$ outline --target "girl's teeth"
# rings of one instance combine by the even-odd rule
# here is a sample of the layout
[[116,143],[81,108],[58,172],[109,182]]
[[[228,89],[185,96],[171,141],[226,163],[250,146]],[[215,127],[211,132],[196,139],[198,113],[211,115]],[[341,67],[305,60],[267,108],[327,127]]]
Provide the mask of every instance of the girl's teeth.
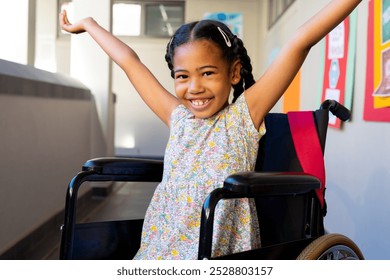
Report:
[[201,106],[205,104],[207,101],[206,99],[206,101],[202,100],[193,100],[192,103],[197,106]]

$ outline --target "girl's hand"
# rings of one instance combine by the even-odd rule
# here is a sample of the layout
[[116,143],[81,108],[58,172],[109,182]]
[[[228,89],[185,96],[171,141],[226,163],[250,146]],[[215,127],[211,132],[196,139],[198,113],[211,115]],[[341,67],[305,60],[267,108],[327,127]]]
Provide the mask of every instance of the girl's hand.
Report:
[[62,31],[63,30],[67,32],[77,34],[82,33],[86,31],[85,26],[86,22],[94,20],[91,18],[86,18],[75,23],[76,24],[71,24],[68,19],[67,14],[65,10],[63,10],[59,15],[59,20]]

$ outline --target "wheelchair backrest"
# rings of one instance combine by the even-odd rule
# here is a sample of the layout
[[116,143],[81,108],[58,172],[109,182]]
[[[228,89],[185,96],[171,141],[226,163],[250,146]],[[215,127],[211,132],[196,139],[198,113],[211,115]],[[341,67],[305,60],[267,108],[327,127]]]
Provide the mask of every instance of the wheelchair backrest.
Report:
[[[315,194],[307,196],[255,198],[260,225],[262,246],[265,246],[302,239],[309,235],[322,235],[324,231],[323,224],[323,219],[326,209],[321,209]],[[269,113],[265,119],[266,133],[260,141],[257,161],[255,170],[263,172],[301,172],[303,171],[295,150],[287,114],[273,113]],[[324,152],[328,123],[328,110],[321,109],[313,112],[315,122],[322,150]]]
[[[255,169],[256,171],[271,172],[303,172],[295,150],[289,124],[287,114],[277,113],[268,113],[265,119],[266,134],[261,138],[259,145],[259,150]],[[328,123],[328,110],[318,110],[313,112],[319,138],[323,151],[325,150],[325,146]]]

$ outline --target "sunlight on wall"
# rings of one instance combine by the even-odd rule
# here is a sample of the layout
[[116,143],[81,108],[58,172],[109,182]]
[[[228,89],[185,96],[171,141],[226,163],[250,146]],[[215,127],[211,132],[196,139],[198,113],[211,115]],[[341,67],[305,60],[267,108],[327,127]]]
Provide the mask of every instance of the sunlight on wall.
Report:
[[113,33],[116,35],[139,36],[141,32],[141,24],[140,26],[141,18],[141,5],[133,4],[117,3],[113,5]]
[[119,140],[121,141],[119,141],[121,145],[119,146],[122,148],[126,148],[128,149],[135,148],[135,139],[134,135],[127,135],[123,137],[124,138]]
[[0,58],[22,64],[27,64],[28,55],[27,51],[28,47],[28,0],[8,1],[10,0],[0,0],[0,33],[2,37],[0,47]]

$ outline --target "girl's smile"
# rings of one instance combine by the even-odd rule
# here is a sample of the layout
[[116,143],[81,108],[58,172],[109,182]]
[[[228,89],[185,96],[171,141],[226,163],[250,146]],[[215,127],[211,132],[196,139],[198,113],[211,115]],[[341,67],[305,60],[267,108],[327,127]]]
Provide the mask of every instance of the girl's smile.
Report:
[[228,105],[228,100],[233,82],[233,79],[237,80],[234,72],[231,67],[223,57],[219,48],[213,43],[207,40],[198,40],[193,42],[187,43],[176,48],[174,58],[175,88],[176,94],[180,101],[184,105],[193,113],[196,118],[207,118],[212,116]]
[[211,99],[193,99],[189,101],[191,102],[191,104],[196,108],[202,108],[208,105]]

